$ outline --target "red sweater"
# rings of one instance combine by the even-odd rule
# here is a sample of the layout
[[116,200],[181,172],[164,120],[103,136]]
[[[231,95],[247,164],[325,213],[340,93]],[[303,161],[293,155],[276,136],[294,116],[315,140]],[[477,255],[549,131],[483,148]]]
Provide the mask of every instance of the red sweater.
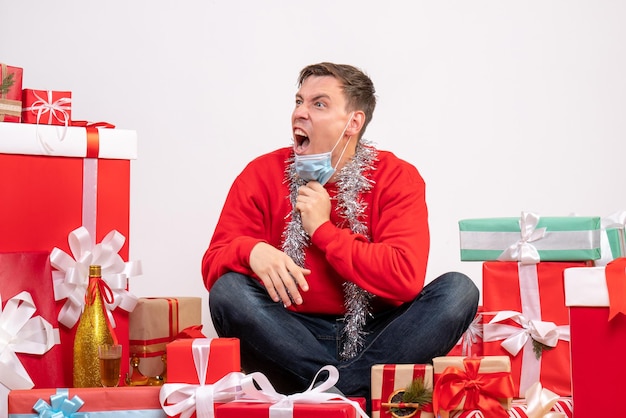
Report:
[[[375,169],[369,174],[374,183],[372,188],[361,197],[367,205],[364,221],[368,228],[371,240],[346,228],[337,227],[341,219],[336,212],[336,199],[332,199],[331,221],[320,226],[311,237],[311,244],[305,251],[305,267],[311,269],[311,274],[306,277],[310,290],[302,293],[304,304],[289,308],[301,312],[338,315],[344,313],[342,283],[347,280],[353,282],[376,296],[372,303],[375,311],[390,305],[395,306],[413,299],[421,290],[424,284],[429,248],[428,214],[425,199],[425,183],[415,167],[386,151],[378,151]],[[249,266],[249,255],[254,245],[263,240],[281,250],[283,233],[292,209],[289,198],[289,186],[285,181],[286,160],[291,156],[291,147],[280,149],[257,158],[251,162],[235,180],[229,192],[210,244],[202,259],[202,272],[207,290],[225,273],[232,271],[254,276]],[[338,193],[334,183],[325,186],[332,198]]]

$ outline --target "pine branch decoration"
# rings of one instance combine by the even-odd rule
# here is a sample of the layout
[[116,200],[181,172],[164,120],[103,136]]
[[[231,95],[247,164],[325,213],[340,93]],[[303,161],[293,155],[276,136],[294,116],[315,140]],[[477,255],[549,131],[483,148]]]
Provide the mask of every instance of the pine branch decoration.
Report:
[[424,382],[424,378],[417,378],[411,382],[409,386],[404,390],[398,390],[392,395],[387,403],[382,403],[381,407],[389,408],[389,411],[394,418],[408,418],[414,416],[418,410],[422,409],[423,406],[432,402],[432,390],[426,388]]
[[532,341],[533,351],[535,355],[536,359],[540,359],[542,355],[543,351],[551,350],[555,348],[556,347],[551,347],[533,339]]
[[0,86],[0,93],[2,94],[6,94],[13,85],[15,81],[14,78],[14,74],[12,73],[7,75],[3,80],[2,78],[2,83]]

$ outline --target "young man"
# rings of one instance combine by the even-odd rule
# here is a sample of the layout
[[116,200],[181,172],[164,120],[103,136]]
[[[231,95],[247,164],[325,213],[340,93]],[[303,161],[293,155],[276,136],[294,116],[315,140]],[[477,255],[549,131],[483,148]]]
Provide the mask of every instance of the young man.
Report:
[[373,364],[426,363],[450,351],[475,316],[479,293],[472,281],[461,273],[446,273],[424,286],[429,247],[429,231],[424,182],[416,168],[389,152],[378,150],[361,138],[375,109],[376,99],[373,83],[360,69],[347,65],[320,63],[302,69],[292,117],[293,145],[261,156],[249,163],[232,185],[202,264],[202,272],[209,295],[210,311],[218,336],[240,338],[242,367],[247,372],[259,371],[265,374],[280,393],[288,394],[305,390],[323,365],[335,365],[341,374],[336,387],[346,395],[370,398],[370,371]]

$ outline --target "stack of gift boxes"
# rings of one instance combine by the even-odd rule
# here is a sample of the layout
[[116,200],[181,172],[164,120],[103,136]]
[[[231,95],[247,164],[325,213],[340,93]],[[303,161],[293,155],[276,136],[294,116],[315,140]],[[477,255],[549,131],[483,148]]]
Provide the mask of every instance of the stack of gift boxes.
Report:
[[[262,373],[241,373],[238,339],[207,339],[201,334],[201,298],[137,298],[128,291],[129,283],[142,273],[140,262],[128,260],[130,161],[136,158],[137,138],[135,131],[116,129],[113,125],[71,120],[71,93],[22,89],[22,69],[2,64],[0,99],[0,226],[0,335],[8,335],[0,359],[0,417],[57,416],[96,412],[112,416],[131,409],[136,416],[264,417],[286,411],[296,417],[365,417],[363,400],[348,398],[324,391],[337,383],[338,371],[330,365],[322,369],[328,380],[290,397],[276,392]],[[624,213],[601,220],[596,217],[544,218],[525,212],[520,218],[477,219],[460,221],[461,260],[483,262],[483,303],[473,323],[450,354],[423,365],[384,364],[372,366],[372,417],[541,417],[549,413],[572,417],[572,396],[578,417],[612,414],[626,366],[620,355],[626,347],[626,307]],[[115,296],[107,306],[124,350],[119,388],[72,388],[73,337],[87,284],[87,266],[103,263],[103,276]],[[102,254],[119,256],[124,262],[107,265]]]

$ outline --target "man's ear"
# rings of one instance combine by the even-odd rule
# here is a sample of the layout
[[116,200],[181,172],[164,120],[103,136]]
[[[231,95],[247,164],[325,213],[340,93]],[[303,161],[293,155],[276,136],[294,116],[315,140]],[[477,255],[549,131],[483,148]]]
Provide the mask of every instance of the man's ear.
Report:
[[358,136],[362,129],[365,123],[365,115],[363,111],[355,111],[353,115],[346,131],[346,135],[351,136]]

